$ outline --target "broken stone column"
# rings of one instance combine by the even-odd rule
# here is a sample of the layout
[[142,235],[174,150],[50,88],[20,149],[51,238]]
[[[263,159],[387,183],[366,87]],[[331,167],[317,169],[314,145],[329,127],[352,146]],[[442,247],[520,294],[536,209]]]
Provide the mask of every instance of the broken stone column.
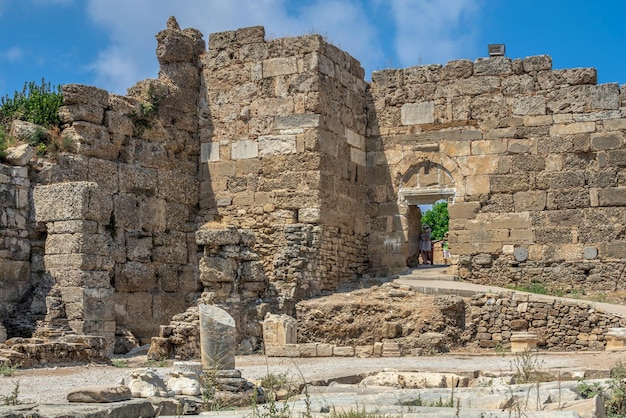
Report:
[[6,330],[4,326],[1,323],[0,326],[0,344],[5,343],[7,338]]
[[514,353],[523,352],[527,350],[536,350],[537,346],[538,337],[536,333],[530,332],[513,332],[510,339],[511,343],[511,352]]
[[607,342],[605,350],[608,351],[622,351],[626,350],[626,328],[608,328],[607,332],[605,337]]
[[201,380],[202,370],[202,363],[193,361],[181,361],[177,362],[174,362],[174,369],[171,374],[171,378],[166,382],[169,390],[174,391],[176,395],[181,395],[196,396],[201,394],[202,390],[202,384]]
[[277,356],[281,357],[287,355],[288,348],[296,347],[297,339],[297,320],[285,314],[279,315],[267,313],[263,325],[263,337],[265,354],[269,356]]
[[95,335],[104,337],[107,342],[106,352],[112,356],[115,342],[115,317],[113,297],[114,291],[110,281],[115,265],[112,252],[113,241],[109,230],[113,205],[112,200],[96,183],[79,181],[37,186],[33,192],[36,221],[46,225],[47,234],[44,259],[45,269],[54,280],[54,287],[50,293],[58,295],[61,309],[52,312],[53,303],[49,305],[46,320],[40,325],[54,327],[60,323],[80,335]]
[[216,306],[200,303],[199,308],[200,330],[201,360],[202,364],[205,369],[216,370],[226,370],[235,368],[236,335],[236,328],[234,319],[224,310]]

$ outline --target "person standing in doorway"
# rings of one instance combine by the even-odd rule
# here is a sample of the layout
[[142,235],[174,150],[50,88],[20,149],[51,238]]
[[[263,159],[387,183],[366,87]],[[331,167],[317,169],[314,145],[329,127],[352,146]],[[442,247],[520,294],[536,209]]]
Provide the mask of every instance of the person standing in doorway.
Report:
[[445,265],[449,265],[450,253],[448,239],[448,232],[446,232],[442,241],[442,246],[444,262]]
[[420,242],[419,247],[422,259],[423,264],[433,264],[432,251],[431,229],[429,225],[423,225],[422,230],[420,237]]

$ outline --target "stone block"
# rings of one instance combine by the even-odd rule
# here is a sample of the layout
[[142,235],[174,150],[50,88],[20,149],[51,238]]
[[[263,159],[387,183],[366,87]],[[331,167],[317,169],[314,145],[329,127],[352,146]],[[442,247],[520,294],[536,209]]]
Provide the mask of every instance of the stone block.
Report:
[[117,292],[148,292],[157,290],[157,280],[154,265],[150,263],[135,262],[131,261],[123,264],[123,265],[115,283]]
[[48,185],[36,186],[33,192],[33,198],[35,203],[36,219],[39,222],[44,222],[78,220],[93,220],[108,223],[112,207],[112,201],[103,196],[97,184],[92,182],[68,182]]
[[63,97],[65,105],[82,103],[86,104],[95,105],[103,108],[107,107],[109,98],[109,93],[105,90],[90,86],[78,84],[67,84],[62,86]]
[[63,131],[64,137],[71,141],[77,145],[78,151],[81,155],[97,157],[113,161],[117,159],[121,148],[121,144],[124,138],[122,135],[111,135],[105,127],[99,124],[81,121],[75,121],[71,126]]
[[297,341],[297,321],[293,318],[284,314],[282,315],[268,314],[263,322],[263,339],[266,347],[275,346],[283,346],[287,344],[295,344]]
[[383,342],[382,353],[382,357],[398,357],[402,356],[402,347],[400,343],[394,342],[385,341]]
[[624,137],[623,133],[619,132],[602,132],[600,133],[596,133],[591,135],[591,146],[592,150],[604,150],[620,148],[624,143]]
[[209,142],[207,143],[202,143],[200,146],[200,163],[220,161],[220,142]]
[[475,60],[474,65],[474,74],[483,76],[486,75],[512,74],[512,62],[510,58],[502,56],[495,56],[487,58],[479,58]]
[[362,166],[366,166],[367,163],[366,152],[362,150],[354,148],[350,148],[350,160],[358,165]]
[[279,58],[274,58],[268,59],[263,61],[262,73],[264,78],[269,77],[273,77],[285,75],[293,74],[298,72],[297,61],[295,57],[281,57]]
[[[260,136],[258,139],[258,155],[263,156],[285,154],[292,154],[296,153],[296,135],[270,135],[268,136]],[[235,159],[234,155],[232,159]]]
[[265,345],[264,348],[264,352],[266,356],[271,357],[286,357],[286,346],[283,345],[279,346]]
[[299,208],[298,211],[298,222],[305,223],[319,223],[321,220],[321,212],[319,208]]
[[468,202],[466,203],[456,203],[449,206],[449,214],[450,218],[459,219],[472,219],[477,215],[480,210],[480,202]]
[[406,103],[401,108],[401,121],[402,125],[411,125],[433,123],[435,119],[434,114],[434,102],[424,102],[420,103]]
[[511,340],[511,353],[517,353],[522,352],[530,350],[536,350],[537,346],[538,338],[537,334],[533,332],[512,332],[510,342]]
[[231,158],[234,160],[246,159],[251,158],[257,158],[259,155],[259,144],[255,141],[243,139],[235,141],[231,144]]
[[626,351],[626,328],[608,328],[606,334],[605,333],[606,344],[605,351]]
[[274,129],[281,130],[289,130],[299,128],[312,128],[320,126],[320,114],[296,114],[295,115],[281,116],[274,118]]
[[365,151],[365,137],[362,135],[360,135],[353,131],[347,128],[345,130],[345,136],[348,144],[360,150]]
[[546,192],[540,191],[522,191],[514,194],[514,203],[516,212],[531,211],[541,211],[545,209],[547,200],[547,196]]
[[[133,136],[134,128],[132,120],[126,115],[120,112],[108,110],[104,114],[104,126],[106,126],[110,133],[124,136],[129,137]],[[84,120],[91,121],[95,123],[99,123],[95,114],[93,120],[79,119],[80,120]],[[100,121],[102,121],[102,117],[100,115]]]
[[363,346],[356,346],[355,349],[355,357],[362,358],[368,358],[373,356],[373,345],[367,345]]
[[547,55],[539,55],[537,56],[533,56],[527,57],[523,59],[523,66],[524,72],[530,72],[546,70],[552,70],[552,58]]
[[188,205],[193,205],[198,203],[198,184],[197,175],[189,175],[180,170],[159,170],[157,174],[158,182],[158,191],[157,196],[171,202],[175,202]]
[[599,245],[599,251],[601,259],[611,258],[618,259],[622,259],[626,251],[626,243],[622,242],[606,242]]
[[26,282],[30,282],[30,262],[26,260],[24,261],[9,260],[3,259],[0,263],[0,274],[1,282],[7,284],[11,283]]
[[341,347],[335,346],[333,350],[333,356],[338,357],[354,357],[355,353],[355,348],[353,347],[347,346]]
[[626,205],[626,187],[609,187],[609,188],[598,189],[598,202],[599,206],[622,206]]
[[571,135],[583,133],[588,133],[595,132],[596,128],[596,122],[576,122],[578,123],[560,124],[556,124],[550,127],[549,132],[551,136],[558,136]]
[[102,192],[106,194],[113,194],[118,192],[119,188],[119,184],[118,167],[117,162],[105,160],[97,158],[90,158],[88,164],[89,175],[87,180],[97,183]]
[[320,357],[332,357],[333,355],[333,351],[335,346],[334,344],[324,343],[318,343],[317,348],[317,356]]
[[141,191],[148,195],[156,195],[158,178],[156,169],[143,167],[137,165],[125,164],[119,164],[119,176],[120,180],[119,184],[119,188],[121,192],[133,194],[137,193]]
[[318,343],[302,343],[304,344],[299,344],[299,356],[302,357],[317,357],[317,349]]

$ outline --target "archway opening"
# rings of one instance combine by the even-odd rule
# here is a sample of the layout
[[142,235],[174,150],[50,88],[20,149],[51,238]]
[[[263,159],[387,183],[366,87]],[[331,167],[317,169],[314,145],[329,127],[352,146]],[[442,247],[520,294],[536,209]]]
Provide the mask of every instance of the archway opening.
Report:
[[[420,241],[424,214],[438,202],[452,203],[456,192],[454,181],[449,171],[439,164],[429,161],[423,161],[407,169],[402,178],[398,195],[399,203],[406,207],[404,227],[404,232],[406,239],[406,254],[407,266],[416,267],[420,261]],[[438,232],[447,231],[447,216],[444,228],[440,227]],[[443,238],[443,233],[439,233],[435,238],[439,239]],[[425,261],[422,253],[421,262]]]

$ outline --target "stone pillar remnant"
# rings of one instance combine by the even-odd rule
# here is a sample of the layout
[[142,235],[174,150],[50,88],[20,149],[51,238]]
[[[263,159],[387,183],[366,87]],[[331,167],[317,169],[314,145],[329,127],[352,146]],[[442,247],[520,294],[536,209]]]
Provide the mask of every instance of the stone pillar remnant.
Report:
[[202,365],[205,369],[226,370],[235,369],[236,331],[235,322],[231,315],[217,306],[200,303],[199,308],[201,356]]
[[526,350],[536,350],[537,346],[538,337],[536,333],[532,332],[513,332],[510,339],[511,343],[511,352],[514,353],[523,352]]
[[607,332],[605,337],[607,342],[606,347],[606,351],[622,351],[626,350],[626,328],[608,328]]

